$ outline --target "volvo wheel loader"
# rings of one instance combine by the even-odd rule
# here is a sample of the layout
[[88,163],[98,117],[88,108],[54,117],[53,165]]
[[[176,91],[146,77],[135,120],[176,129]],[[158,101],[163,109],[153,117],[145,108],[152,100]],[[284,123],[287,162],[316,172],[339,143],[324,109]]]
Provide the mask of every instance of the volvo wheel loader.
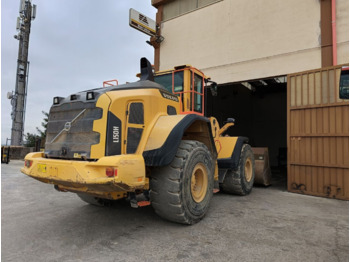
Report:
[[222,128],[214,117],[205,117],[205,90],[209,88],[214,89],[214,83],[199,70],[187,65],[175,67],[171,70],[154,73],[148,59],[142,58],[140,78],[137,82],[88,90],[65,97],[55,97],[49,113],[45,147],[45,151],[28,154],[21,172],[42,182],[52,184],[59,191],[76,193],[82,200],[95,205],[105,205],[111,201],[127,198],[134,207],[151,204],[157,214],[170,221],[186,224],[194,224],[203,218],[207,212],[212,195],[220,189],[225,192],[240,195],[245,195],[251,192],[254,180],[254,157],[247,138],[223,136],[227,128],[234,125],[234,120],[230,118]]

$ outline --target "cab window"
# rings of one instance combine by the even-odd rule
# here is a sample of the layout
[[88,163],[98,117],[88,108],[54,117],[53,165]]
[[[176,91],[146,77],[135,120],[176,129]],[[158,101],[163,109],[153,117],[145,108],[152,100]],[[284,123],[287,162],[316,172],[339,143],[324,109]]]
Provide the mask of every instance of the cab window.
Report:
[[349,99],[349,71],[347,67],[347,71],[345,68],[345,70],[343,69],[341,73],[339,87],[339,98],[344,99]]
[[195,112],[202,113],[202,107],[203,89],[203,77],[200,76],[196,74],[194,74],[194,107],[193,109]]
[[[163,86],[168,92],[173,93],[172,86],[172,80],[173,74],[171,73],[167,73],[169,74],[158,75],[154,77],[154,81],[159,84]],[[184,87],[184,71],[174,72],[174,92],[182,92]]]

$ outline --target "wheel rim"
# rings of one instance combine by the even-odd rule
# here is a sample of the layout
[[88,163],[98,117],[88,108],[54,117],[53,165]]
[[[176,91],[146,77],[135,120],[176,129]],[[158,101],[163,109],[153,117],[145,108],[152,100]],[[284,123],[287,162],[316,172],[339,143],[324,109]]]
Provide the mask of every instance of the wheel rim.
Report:
[[193,170],[191,178],[191,191],[192,197],[195,202],[199,203],[205,198],[208,186],[208,178],[207,169],[206,169],[204,164],[200,163],[198,163]]
[[245,177],[248,183],[249,182],[250,182],[252,178],[253,174],[253,170],[252,163],[251,159],[247,158],[245,165]]

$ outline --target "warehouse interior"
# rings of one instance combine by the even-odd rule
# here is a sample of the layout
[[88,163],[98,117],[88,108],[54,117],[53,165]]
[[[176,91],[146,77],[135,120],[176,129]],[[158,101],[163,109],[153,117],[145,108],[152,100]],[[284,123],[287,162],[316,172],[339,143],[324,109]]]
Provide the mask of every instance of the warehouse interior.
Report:
[[228,118],[235,118],[235,126],[230,128],[227,132],[230,136],[244,136],[249,138],[249,144],[253,147],[268,147],[269,151],[270,165],[273,172],[283,173],[286,177],[287,153],[287,76],[280,76],[266,79],[253,80],[244,82],[219,85],[217,89],[217,95],[213,96],[209,89],[207,89],[207,110],[206,115],[211,115],[217,118],[221,127]]

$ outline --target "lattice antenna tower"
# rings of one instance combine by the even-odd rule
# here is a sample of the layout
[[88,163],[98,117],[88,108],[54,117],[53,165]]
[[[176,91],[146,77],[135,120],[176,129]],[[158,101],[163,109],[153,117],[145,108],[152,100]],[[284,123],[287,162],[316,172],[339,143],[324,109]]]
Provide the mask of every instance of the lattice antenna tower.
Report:
[[17,17],[16,29],[18,33],[13,37],[19,41],[16,77],[15,91],[9,92],[6,96],[11,100],[12,110],[11,115],[12,119],[11,140],[11,145],[19,146],[23,144],[23,139],[25,116],[26,102],[28,87],[29,63],[28,59],[29,39],[31,25],[31,21],[35,19],[36,15],[36,5],[32,4],[30,0],[20,0],[19,13],[19,17]]

